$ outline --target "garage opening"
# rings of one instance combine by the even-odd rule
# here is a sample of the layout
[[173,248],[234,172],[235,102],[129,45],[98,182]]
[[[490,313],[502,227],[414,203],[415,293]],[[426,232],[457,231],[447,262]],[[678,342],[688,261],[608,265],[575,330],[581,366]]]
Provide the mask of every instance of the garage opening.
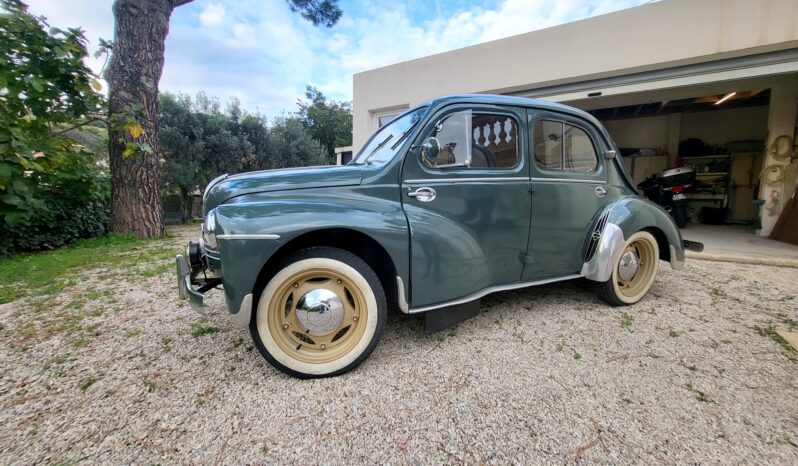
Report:
[[[684,199],[686,220],[678,223],[684,223],[683,237],[713,245],[715,252],[737,254],[743,249],[753,256],[788,256],[798,260],[798,247],[786,243],[798,244],[798,239],[780,238],[778,242],[767,237],[775,220],[789,216],[789,202],[795,195],[798,166],[795,144],[797,134],[795,108],[788,111],[792,114],[775,116],[790,123],[782,128],[774,123],[773,105],[784,105],[765,82],[758,80],[742,88],[743,82],[726,82],[714,89],[696,87],[693,94],[686,88],[596,98],[567,103],[584,109],[601,121],[620,148],[624,162],[636,185],[646,189],[647,180],[657,179],[665,186],[675,185],[672,199]],[[773,155],[783,153],[784,165],[775,169],[771,167]],[[797,228],[781,226],[783,236],[795,236]],[[658,176],[679,174],[670,184]],[[762,233],[763,222],[771,222],[763,236],[754,236]],[[774,236],[780,226],[776,221]]]
[[733,225],[746,226],[752,231],[759,227],[758,214],[760,177],[767,133],[768,109],[771,89],[752,89],[720,94],[670,100],[648,101],[636,104],[595,109],[589,111],[604,124],[620,148],[626,166],[636,185],[662,174],[666,169],[680,167],[691,169],[694,174],[680,182],[685,183],[684,190],[677,188],[687,201],[687,214],[689,223],[699,225]]

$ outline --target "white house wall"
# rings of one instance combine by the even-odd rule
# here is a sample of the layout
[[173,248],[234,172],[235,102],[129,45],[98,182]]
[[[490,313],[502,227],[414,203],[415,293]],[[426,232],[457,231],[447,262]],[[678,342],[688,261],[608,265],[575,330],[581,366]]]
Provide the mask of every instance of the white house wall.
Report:
[[502,93],[678,66],[798,47],[798,0],[664,0],[635,8],[418,59],[356,74],[354,78],[353,132],[355,149],[359,148],[375,129],[373,113],[383,109],[416,104],[433,97],[446,94],[483,92]]

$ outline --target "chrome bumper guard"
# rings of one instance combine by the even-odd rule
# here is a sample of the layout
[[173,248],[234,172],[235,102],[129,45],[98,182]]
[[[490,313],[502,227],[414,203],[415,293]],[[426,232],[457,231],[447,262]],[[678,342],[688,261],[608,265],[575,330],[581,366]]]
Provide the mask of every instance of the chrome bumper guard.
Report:
[[176,255],[176,266],[178,286],[179,297],[184,300],[188,300],[193,309],[204,316],[203,306],[204,304],[204,293],[194,289],[192,285],[192,277],[191,268],[185,256],[181,255]]

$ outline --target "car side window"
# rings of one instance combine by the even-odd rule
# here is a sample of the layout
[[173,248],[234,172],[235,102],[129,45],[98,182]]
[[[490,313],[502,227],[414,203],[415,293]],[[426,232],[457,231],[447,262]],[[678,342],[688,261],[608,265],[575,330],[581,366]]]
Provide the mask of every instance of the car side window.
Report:
[[576,126],[559,121],[547,120],[537,120],[534,125],[535,159],[537,167],[546,170],[557,170],[578,173],[594,173],[598,166],[598,159],[594,144],[587,132]]
[[518,124],[514,118],[508,115],[477,112],[468,110],[450,114],[437,123],[430,136],[438,139],[440,150],[435,160],[423,162],[429,167],[442,169],[456,167],[465,168],[508,168],[516,166],[519,160]]

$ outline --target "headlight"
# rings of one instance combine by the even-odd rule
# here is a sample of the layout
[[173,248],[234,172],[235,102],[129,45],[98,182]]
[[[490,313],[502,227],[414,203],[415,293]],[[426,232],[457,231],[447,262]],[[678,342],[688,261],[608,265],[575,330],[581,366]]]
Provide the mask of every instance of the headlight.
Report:
[[217,249],[216,229],[215,208],[209,211],[203,224],[203,237],[205,244],[209,247],[213,249]]

